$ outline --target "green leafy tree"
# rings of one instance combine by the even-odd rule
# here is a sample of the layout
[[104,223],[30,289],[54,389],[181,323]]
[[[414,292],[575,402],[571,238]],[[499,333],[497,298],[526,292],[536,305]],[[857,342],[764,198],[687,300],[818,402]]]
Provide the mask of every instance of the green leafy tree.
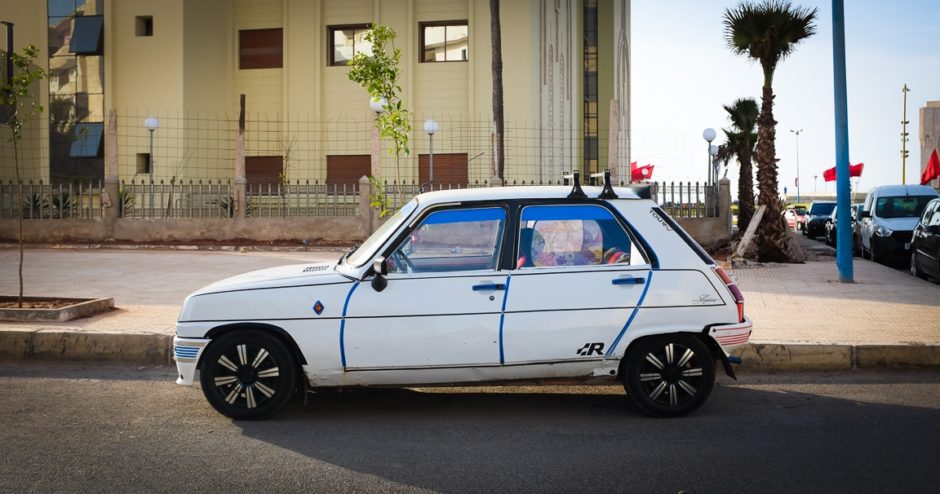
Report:
[[[0,63],[6,63],[7,57],[13,62],[13,73],[11,78],[0,85],[0,106],[4,106],[8,111],[8,117],[6,125],[10,132],[9,140],[13,145],[15,178],[18,183],[22,180],[19,163],[19,144],[23,136],[24,128],[27,122],[44,110],[31,90],[36,89],[36,82],[47,77],[47,73],[43,68],[33,66],[39,52],[34,45],[24,47],[22,55],[15,52],[0,55]],[[19,254],[18,272],[19,280],[18,307],[22,307],[23,301],[23,259],[24,255],[23,238],[23,210],[18,214],[18,232]],[[24,201],[21,196],[19,202]]]
[[775,153],[775,122],[772,109],[774,96],[772,85],[774,73],[779,62],[790,56],[801,41],[815,34],[815,21],[818,9],[794,7],[789,1],[777,0],[765,0],[759,3],[742,2],[734,8],[725,10],[723,19],[727,44],[732,52],[760,63],[764,77],[762,91],[761,111],[758,117],[757,174],[759,192],[758,203],[767,207],[757,231],[756,240],[758,257],[760,261],[785,262],[790,260],[787,250],[786,225],[778,195],[777,159]]
[[400,96],[401,90],[399,83],[401,72],[399,65],[401,54],[400,49],[394,47],[395,31],[387,26],[373,24],[371,28],[364,36],[365,41],[372,44],[371,55],[359,51],[348,63],[350,69],[347,77],[366,89],[374,100],[385,102],[382,111],[378,114],[375,123],[381,137],[388,139],[393,143],[392,151],[396,159],[395,179],[400,196],[402,188],[400,158],[409,154],[409,137],[412,130],[409,111],[405,108]]
[[759,112],[756,100],[749,98],[737,99],[731,106],[723,105],[732,124],[731,129],[723,129],[727,142],[719,147],[715,160],[727,165],[732,159],[736,159],[740,166],[738,185],[738,198],[739,202],[738,225],[743,232],[753,216],[754,208],[752,159],[757,140],[756,123]]

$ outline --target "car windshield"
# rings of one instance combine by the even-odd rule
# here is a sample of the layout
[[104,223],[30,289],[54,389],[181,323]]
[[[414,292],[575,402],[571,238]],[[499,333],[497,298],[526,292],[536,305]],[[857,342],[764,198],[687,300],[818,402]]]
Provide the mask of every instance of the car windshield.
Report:
[[362,245],[352,252],[346,257],[346,261],[350,266],[359,267],[369,261],[374,253],[391,233],[399,228],[415,210],[418,204],[416,199],[412,199],[400,209],[371,235]]
[[931,196],[899,196],[895,197],[878,197],[875,209],[876,217],[884,218],[919,217],[923,212],[928,202],[936,197]]
[[810,213],[812,215],[830,215],[836,205],[835,203],[816,203],[811,206]]

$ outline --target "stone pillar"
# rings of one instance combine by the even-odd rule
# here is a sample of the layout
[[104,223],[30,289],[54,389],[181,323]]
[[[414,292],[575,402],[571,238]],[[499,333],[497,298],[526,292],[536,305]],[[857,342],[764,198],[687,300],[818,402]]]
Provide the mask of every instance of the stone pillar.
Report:
[[101,205],[104,216],[105,229],[108,238],[113,238],[115,222],[121,215],[122,201],[120,195],[117,137],[117,118],[115,110],[109,110],[104,139],[105,143],[104,155],[105,166],[104,189],[101,196]]
[[725,235],[730,236],[732,232],[731,194],[730,185],[730,179],[726,178],[719,179],[718,206],[718,217],[722,220],[722,224],[725,225]]
[[611,183],[614,185],[619,185],[620,178],[619,159],[619,141],[620,107],[619,102],[615,99],[610,99],[609,118],[608,151],[608,159],[607,168],[611,173]]
[[246,195],[247,184],[245,162],[245,96],[243,93],[240,97],[240,110],[237,133],[235,140],[234,173],[234,177],[232,193],[234,212],[233,216],[237,221],[246,218],[246,212],[247,208]]
[[366,236],[371,235],[375,230],[376,226],[374,210],[371,206],[371,197],[373,193],[373,189],[372,184],[367,176],[362,176],[359,181],[359,213],[362,224],[362,228]]

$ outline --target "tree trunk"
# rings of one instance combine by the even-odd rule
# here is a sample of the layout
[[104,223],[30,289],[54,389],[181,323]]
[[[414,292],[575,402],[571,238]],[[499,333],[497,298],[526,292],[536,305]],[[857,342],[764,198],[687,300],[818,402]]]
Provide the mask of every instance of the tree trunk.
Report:
[[738,227],[742,233],[746,228],[754,214],[753,180],[752,157],[750,149],[746,149],[738,158],[740,165],[739,185],[738,196],[739,200]]
[[763,88],[761,113],[758,119],[757,174],[759,188],[758,203],[767,207],[755,237],[759,262],[786,262],[790,260],[786,250],[786,224],[782,212],[778,194],[777,162],[775,154],[775,124],[772,109],[774,97],[772,87],[766,84]]
[[504,132],[503,99],[501,40],[500,18],[499,14],[500,0],[490,0],[491,28],[492,62],[493,96],[492,100],[494,125],[496,136],[496,151],[495,156],[497,177],[501,180],[505,180],[504,173]]

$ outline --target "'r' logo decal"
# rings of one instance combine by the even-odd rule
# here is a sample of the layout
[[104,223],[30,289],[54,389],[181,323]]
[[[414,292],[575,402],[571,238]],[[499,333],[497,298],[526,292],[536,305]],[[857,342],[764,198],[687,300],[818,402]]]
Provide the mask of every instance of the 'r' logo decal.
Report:
[[577,355],[582,356],[591,356],[596,352],[597,355],[603,355],[604,342],[596,342],[594,343],[587,343],[577,351]]

